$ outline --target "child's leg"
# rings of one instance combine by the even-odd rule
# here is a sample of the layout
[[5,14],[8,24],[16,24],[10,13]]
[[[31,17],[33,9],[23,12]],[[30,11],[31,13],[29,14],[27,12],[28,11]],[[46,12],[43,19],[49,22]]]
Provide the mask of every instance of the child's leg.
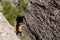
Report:
[[18,32],[20,33],[20,36],[22,36],[22,31]]
[[18,29],[18,25],[16,25],[16,34],[17,36],[19,32]]

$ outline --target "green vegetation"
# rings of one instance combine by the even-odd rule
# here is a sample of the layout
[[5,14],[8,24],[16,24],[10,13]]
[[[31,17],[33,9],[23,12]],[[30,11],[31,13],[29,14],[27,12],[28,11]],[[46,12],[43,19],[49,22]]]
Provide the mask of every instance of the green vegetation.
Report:
[[18,3],[18,5],[17,5],[20,10],[26,10],[27,4],[28,4],[28,0],[19,0]]
[[1,2],[0,4],[3,8],[3,13],[9,22],[10,24],[14,25],[15,24],[17,15],[24,16],[25,16],[25,12],[24,11],[26,10],[27,6],[28,3],[26,1],[28,0],[23,1],[25,0],[19,0],[17,7],[13,7],[11,3],[8,1]]
[[3,3],[2,1],[3,13],[9,22],[9,24],[10,22],[13,26],[15,22],[15,19],[17,15],[19,12],[18,8],[12,6],[10,2],[8,1],[4,1]]

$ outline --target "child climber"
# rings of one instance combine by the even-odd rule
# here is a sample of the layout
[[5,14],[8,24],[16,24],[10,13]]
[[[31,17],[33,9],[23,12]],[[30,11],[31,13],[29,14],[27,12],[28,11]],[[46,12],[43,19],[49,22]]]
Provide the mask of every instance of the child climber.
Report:
[[16,26],[16,34],[18,35],[20,32],[20,36],[21,35],[23,27],[22,24],[23,26],[23,22],[24,16],[22,16],[18,15],[16,19],[17,23]]

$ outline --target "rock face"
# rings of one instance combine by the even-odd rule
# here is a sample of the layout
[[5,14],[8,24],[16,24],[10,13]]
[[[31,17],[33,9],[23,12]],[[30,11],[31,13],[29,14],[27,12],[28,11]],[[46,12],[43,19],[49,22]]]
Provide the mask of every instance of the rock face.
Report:
[[16,35],[15,32],[14,32],[12,27],[5,18],[1,12],[0,13],[0,40],[19,40]]
[[26,11],[25,22],[26,22],[25,31],[31,38],[31,40],[60,40],[60,0],[30,0],[30,4],[29,2],[28,7]]

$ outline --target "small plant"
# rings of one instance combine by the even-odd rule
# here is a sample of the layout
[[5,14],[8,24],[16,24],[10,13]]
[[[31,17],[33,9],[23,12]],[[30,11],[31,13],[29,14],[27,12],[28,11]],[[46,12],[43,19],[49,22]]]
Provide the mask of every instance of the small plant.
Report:
[[17,7],[20,9],[25,10],[26,10],[28,2],[27,1],[29,0],[19,0],[18,3]]

